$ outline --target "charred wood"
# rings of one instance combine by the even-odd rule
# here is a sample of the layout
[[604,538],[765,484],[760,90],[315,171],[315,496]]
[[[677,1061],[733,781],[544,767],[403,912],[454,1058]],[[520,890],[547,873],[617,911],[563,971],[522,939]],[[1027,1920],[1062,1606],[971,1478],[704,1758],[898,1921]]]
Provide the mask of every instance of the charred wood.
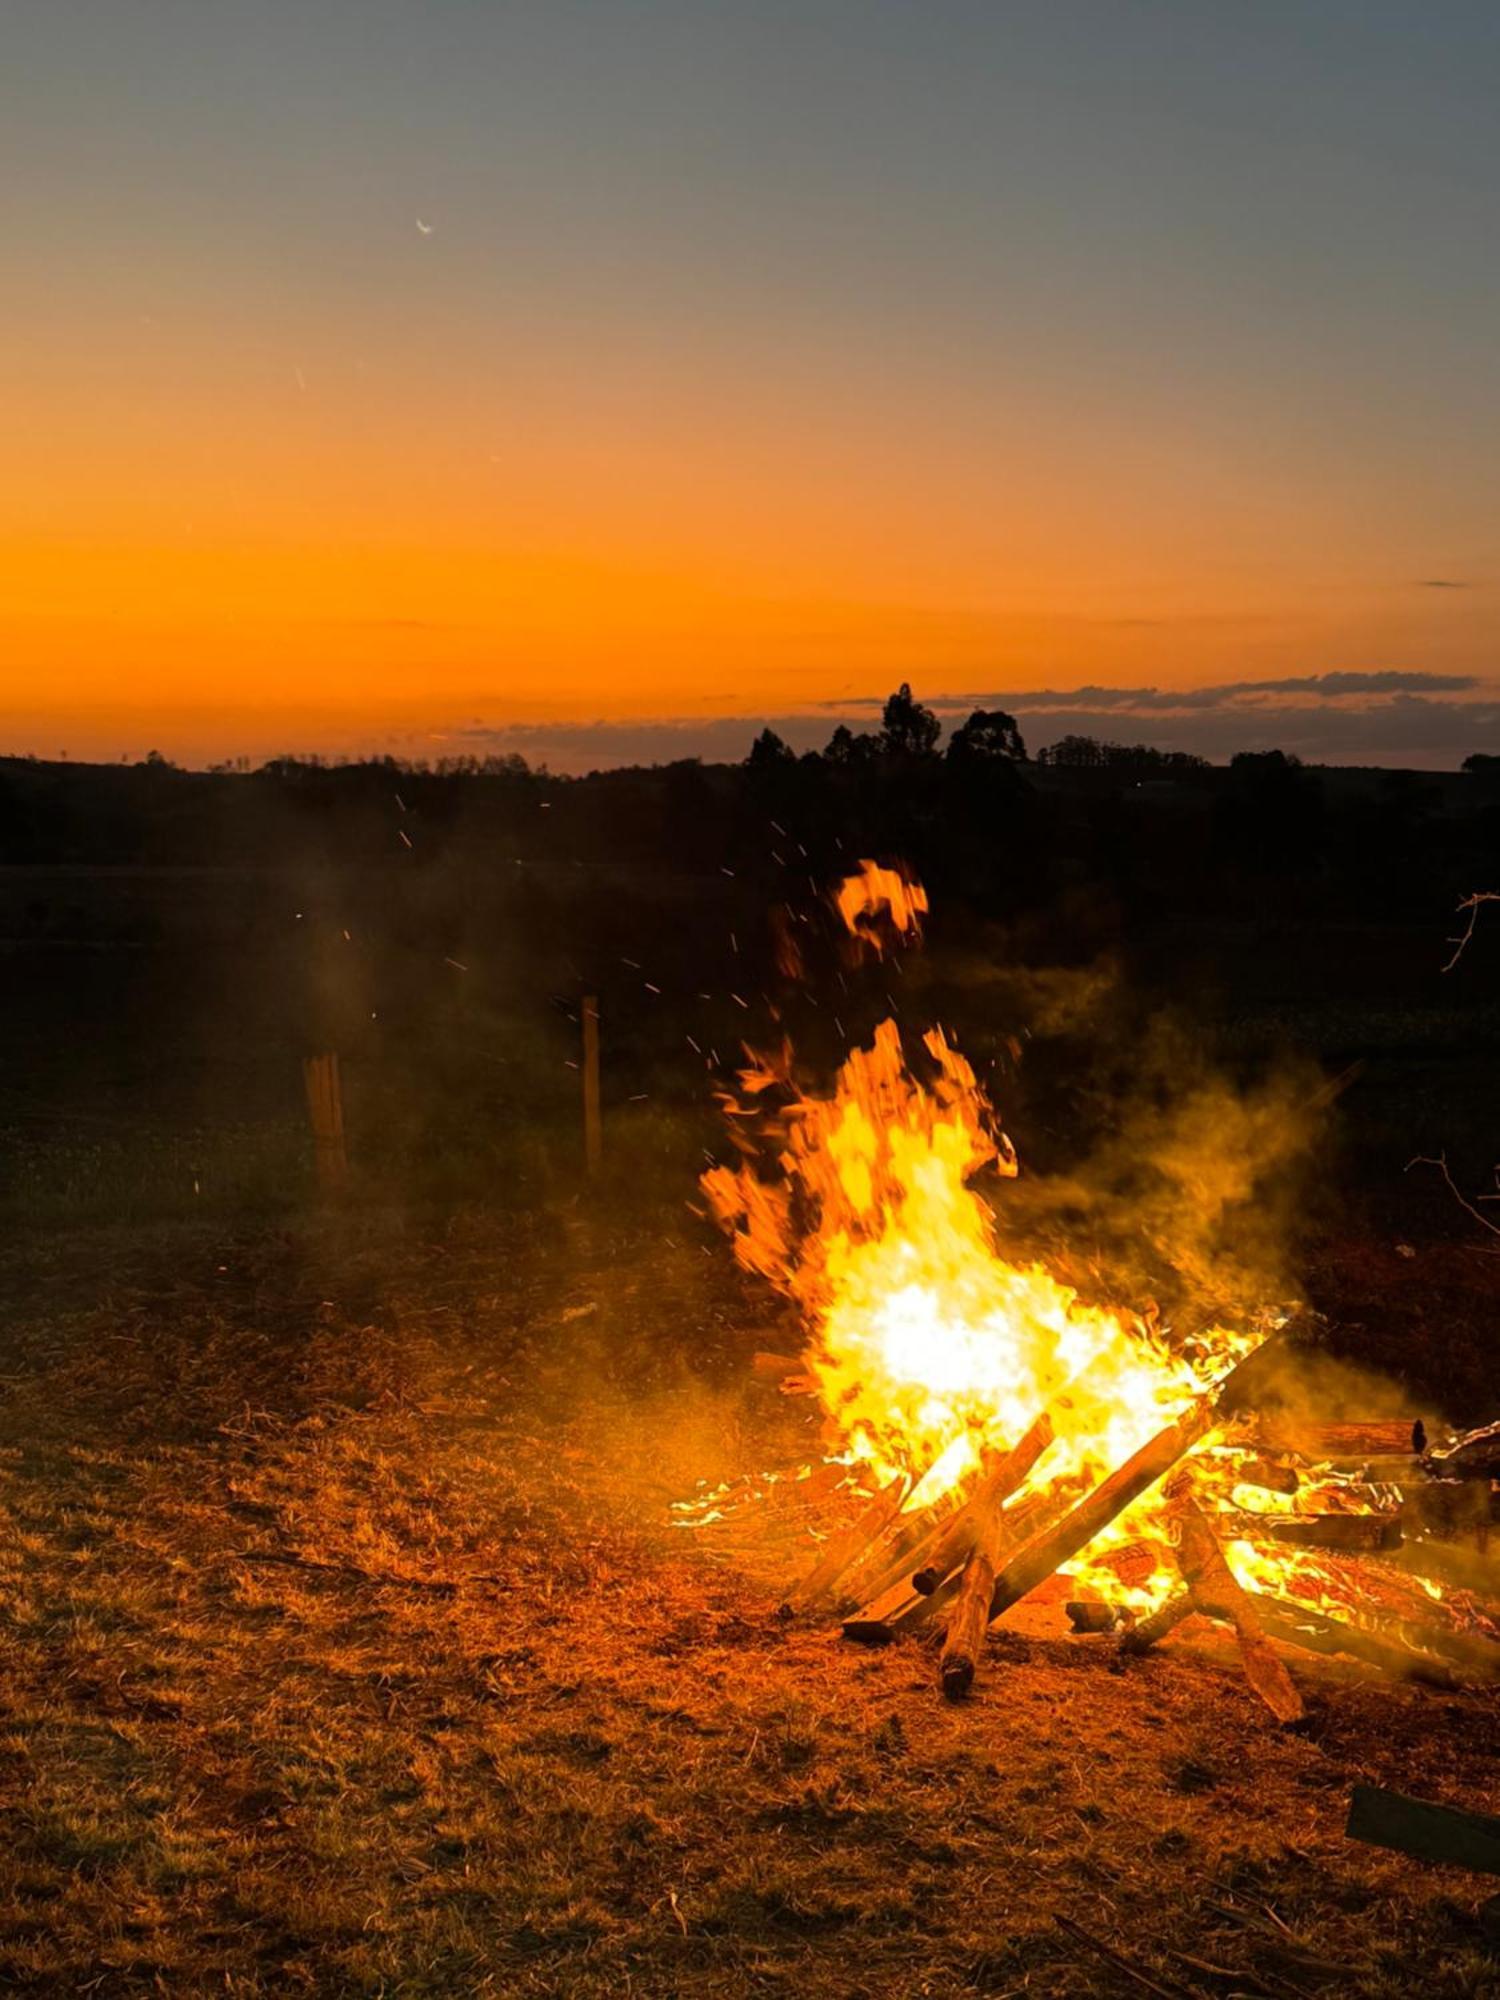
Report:
[[1119,1623],[1119,1617],[1114,1607],[1100,1600],[1075,1600],[1066,1603],[1063,1609],[1075,1634],[1095,1634],[1113,1631]]

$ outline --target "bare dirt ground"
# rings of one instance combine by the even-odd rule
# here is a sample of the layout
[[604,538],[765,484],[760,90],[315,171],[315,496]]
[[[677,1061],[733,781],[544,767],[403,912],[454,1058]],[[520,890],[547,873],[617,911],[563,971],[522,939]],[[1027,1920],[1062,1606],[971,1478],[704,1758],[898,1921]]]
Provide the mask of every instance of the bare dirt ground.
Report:
[[0,1354],[0,1987],[64,1994],[931,1995],[1493,1995],[1500,1965],[1474,1914],[1490,1884],[1348,1844],[1341,1833],[1351,1784],[1371,1780],[1481,1810],[1500,1811],[1500,1696],[1390,1687],[1353,1667],[1296,1659],[1312,1714],[1301,1733],[1279,1733],[1220,1646],[1188,1634],[1139,1663],[1032,1619],[997,1633],[979,1691],[962,1708],[941,1704],[927,1648],[863,1652],[777,1614],[785,1546],[730,1546],[671,1527],[667,1507],[694,1484],[807,1454],[807,1412],[748,1383],[748,1350],[786,1341],[719,1256],[600,1224],[473,1224],[439,1233],[393,1219],[242,1239],[202,1231],[32,1246],[0,1273],[7,1313]]

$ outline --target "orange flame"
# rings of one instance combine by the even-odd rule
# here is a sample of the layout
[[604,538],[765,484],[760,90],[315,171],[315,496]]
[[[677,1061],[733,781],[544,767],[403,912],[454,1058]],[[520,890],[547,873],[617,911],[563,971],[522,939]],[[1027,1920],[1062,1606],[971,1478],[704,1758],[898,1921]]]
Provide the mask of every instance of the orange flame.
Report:
[[[1054,1436],[1016,1500],[1042,1488],[1087,1488],[1124,1462],[1257,1344],[1256,1330],[1213,1326],[1187,1341],[1127,1310],[1088,1303],[1039,1261],[1007,1259],[997,1243],[996,1217],[982,1191],[1018,1174],[1016,1156],[969,1064],[938,1029],[925,1034],[916,1073],[892,1019],[845,1059],[827,1095],[799,1094],[788,1048],[750,1061],[725,1103],[744,1162],[705,1173],[701,1185],[740,1262],[796,1301],[808,1330],[807,1366],[828,1417],[834,1452],[883,1481],[901,1473],[914,1482],[907,1507],[930,1503],[971,1475],[982,1452],[1010,1447],[1044,1411]],[[1246,1452],[1214,1430],[1193,1459],[1193,1483],[1205,1505],[1226,1515],[1227,1550],[1243,1585],[1328,1602],[1324,1567],[1295,1547],[1244,1540]],[[1065,1570],[1110,1601],[1143,1610],[1175,1585],[1168,1503],[1155,1491],[1129,1509]],[[914,933],[928,902],[920,884],[868,861],[834,895],[849,930],[874,942],[882,912],[900,933]],[[1286,1508],[1284,1498],[1255,1489],[1254,1506]],[[1329,1468],[1316,1489],[1325,1496],[1338,1478]]]
[[884,867],[869,859],[860,862],[859,872],[847,878],[834,893],[834,904],[850,932],[878,954],[882,947],[882,918],[897,935],[914,939],[920,935],[921,923],[929,908],[925,887],[896,869]]

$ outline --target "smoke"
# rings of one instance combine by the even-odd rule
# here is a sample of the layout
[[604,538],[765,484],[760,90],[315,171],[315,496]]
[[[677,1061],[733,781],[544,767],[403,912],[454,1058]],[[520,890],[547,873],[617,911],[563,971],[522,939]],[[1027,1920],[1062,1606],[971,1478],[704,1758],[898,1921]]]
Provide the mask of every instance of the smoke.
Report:
[[[1320,1070],[1305,1058],[1278,1056],[1252,1077],[1232,1076],[1216,1064],[1198,1031],[1162,1012],[1143,1019],[1101,967],[1036,983],[1044,1028],[1064,1028],[1057,1052],[1033,1031],[1035,1059],[1052,1073],[1039,1089],[1022,1085],[1022,1126],[1014,1131],[1022,1163],[1022,1178],[996,1195],[997,1227],[1003,1240],[1047,1257],[1087,1296],[1152,1310],[1184,1330],[1298,1304],[1297,1248],[1316,1206],[1316,1162],[1330,1097]],[[1049,1161],[1028,1174],[1025,1123],[1051,1124]]]

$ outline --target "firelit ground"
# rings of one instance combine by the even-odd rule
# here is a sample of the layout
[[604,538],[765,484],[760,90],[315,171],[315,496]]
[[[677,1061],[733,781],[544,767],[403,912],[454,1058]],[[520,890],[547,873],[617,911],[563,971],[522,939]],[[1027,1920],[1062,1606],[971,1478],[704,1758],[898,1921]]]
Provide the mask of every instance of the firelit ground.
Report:
[[6,1267],[0,1468],[0,1985],[37,1993],[701,1996],[1296,1994],[1477,2000],[1500,1986],[1475,1910],[1490,1884],[1348,1844],[1341,1834],[1350,1785],[1364,1779],[1491,1812],[1500,1810],[1500,1698],[1439,1695],[1296,1659],[1312,1715],[1301,1734],[1279,1733],[1224,1650],[1197,1636],[1123,1667],[1108,1640],[1068,1640],[1042,1614],[996,1637],[976,1697],[954,1708],[936,1698],[933,1653],[913,1643],[871,1655],[776,1614],[788,1549],[769,1509],[765,1535],[695,1536],[667,1525],[670,1499],[711,1480],[810,1452],[810,1411],[750,1383],[748,1352],[787,1340],[717,1251],[583,1220],[432,1227],[383,1216],[250,1238],[185,1230],[30,1247]]

